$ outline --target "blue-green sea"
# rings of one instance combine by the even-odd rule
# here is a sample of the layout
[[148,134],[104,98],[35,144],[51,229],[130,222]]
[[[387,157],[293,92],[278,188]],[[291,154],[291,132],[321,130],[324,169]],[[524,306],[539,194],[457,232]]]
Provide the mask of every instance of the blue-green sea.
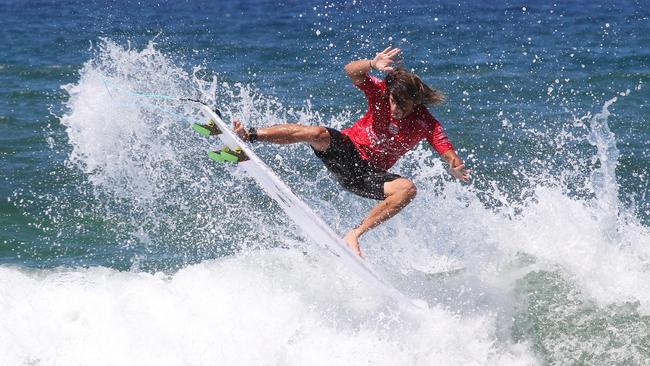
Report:
[[[0,365],[649,365],[650,361],[650,10],[648,1],[341,1],[87,1],[0,0]],[[226,120],[237,119],[254,128],[289,122],[345,129],[367,110],[363,94],[349,82],[342,68],[352,60],[370,58],[388,46],[400,47],[404,66],[447,95],[446,104],[432,108],[473,177],[469,184],[454,181],[441,158],[424,142],[404,157],[391,171],[412,179],[419,189],[416,199],[396,216],[360,239],[365,259],[395,287],[427,308],[412,314],[370,289],[342,264],[318,251],[271,199],[234,166],[216,164],[205,155],[220,144],[193,133],[190,124],[204,122],[198,104],[180,98],[200,99],[221,110]],[[266,163],[340,235],[355,226],[376,202],[342,191],[307,145],[257,144],[253,147]]]

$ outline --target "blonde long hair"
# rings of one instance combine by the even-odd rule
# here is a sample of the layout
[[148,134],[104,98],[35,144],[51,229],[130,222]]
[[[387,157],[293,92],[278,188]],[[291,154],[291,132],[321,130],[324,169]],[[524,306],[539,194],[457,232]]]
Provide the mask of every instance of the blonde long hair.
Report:
[[411,100],[416,105],[436,105],[444,103],[446,98],[443,93],[428,86],[416,75],[402,68],[397,68],[386,75],[384,80],[387,87],[387,92],[386,96],[392,95],[398,105],[403,106],[404,101]]

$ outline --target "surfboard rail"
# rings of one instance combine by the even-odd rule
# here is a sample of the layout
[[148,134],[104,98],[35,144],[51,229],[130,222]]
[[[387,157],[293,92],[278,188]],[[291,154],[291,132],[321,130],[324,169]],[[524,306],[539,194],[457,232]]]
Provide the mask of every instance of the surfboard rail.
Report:
[[283,182],[255,153],[252,149],[233,132],[217,114],[204,104],[202,110],[205,116],[216,123],[221,132],[217,137],[231,150],[241,149],[248,159],[237,163],[250,177],[254,179],[263,191],[277,203],[303,233],[310,240],[335,257],[367,284],[374,289],[397,300],[401,303],[406,303],[410,306],[414,305],[413,301],[407,297],[385,280],[364,260],[357,256],[323,219],[318,215]]

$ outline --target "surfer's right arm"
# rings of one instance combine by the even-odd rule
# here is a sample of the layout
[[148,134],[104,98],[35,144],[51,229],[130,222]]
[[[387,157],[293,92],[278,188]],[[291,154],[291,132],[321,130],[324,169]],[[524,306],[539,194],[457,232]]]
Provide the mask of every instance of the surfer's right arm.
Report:
[[392,71],[393,67],[391,66],[399,55],[401,51],[399,48],[393,48],[389,46],[384,50],[376,54],[376,56],[371,60],[366,59],[362,60],[353,61],[346,65],[344,69],[349,78],[352,80],[355,85],[364,83],[366,74],[373,68],[379,71],[386,72]]

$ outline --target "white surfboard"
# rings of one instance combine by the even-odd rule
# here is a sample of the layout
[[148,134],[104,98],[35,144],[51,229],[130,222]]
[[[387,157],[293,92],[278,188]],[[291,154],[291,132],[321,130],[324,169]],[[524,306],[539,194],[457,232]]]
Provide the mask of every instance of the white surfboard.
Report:
[[358,257],[334,231],[303,201],[296,195],[291,190],[224,122],[214,111],[203,104],[202,110],[205,115],[217,124],[222,133],[217,136],[230,150],[241,149],[247,156],[249,160],[239,162],[238,166],[244,169],[247,174],[254,179],[266,194],[277,202],[282,209],[287,214],[309,239],[320,246],[355,273],[370,287],[411,307],[416,304],[392,286],[373,270],[367,262]]

